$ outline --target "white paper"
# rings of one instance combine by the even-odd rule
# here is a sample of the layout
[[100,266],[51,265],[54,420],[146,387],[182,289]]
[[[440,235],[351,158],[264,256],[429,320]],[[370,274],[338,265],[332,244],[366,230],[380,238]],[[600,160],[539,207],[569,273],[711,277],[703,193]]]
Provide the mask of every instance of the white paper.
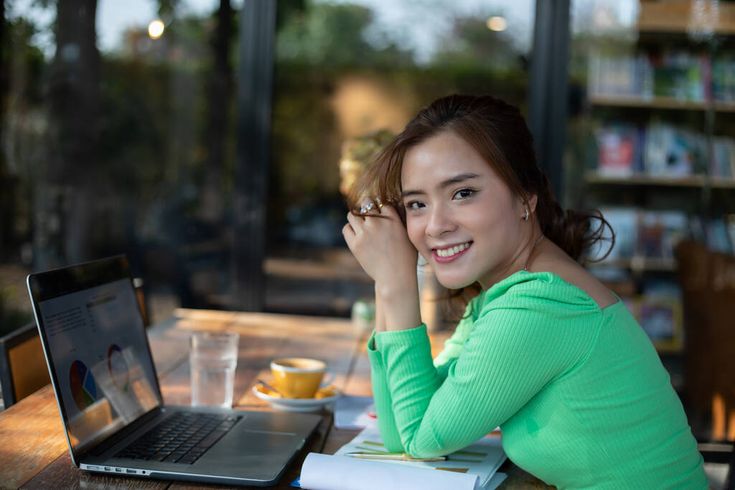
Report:
[[447,490],[480,490],[479,478],[475,475],[397,465],[388,465],[381,462],[364,460],[341,456],[333,456],[310,452],[303,463],[300,479],[301,487],[310,490],[373,490],[377,488],[384,490]]
[[349,396],[345,395],[336,400],[334,412],[334,424],[335,428],[352,430],[361,429],[376,424],[375,418],[369,415],[374,409],[373,398],[368,396]]
[[[433,471],[437,468],[453,468],[457,471],[466,474],[478,475],[480,486],[486,485],[492,476],[507,458],[502,447],[502,440],[498,437],[485,437],[462,449],[449,455],[447,461],[432,462],[389,460],[379,460],[380,464],[391,466],[406,466]],[[335,456],[344,456],[348,453],[365,451],[374,452],[386,451],[377,427],[368,427],[336,452]]]

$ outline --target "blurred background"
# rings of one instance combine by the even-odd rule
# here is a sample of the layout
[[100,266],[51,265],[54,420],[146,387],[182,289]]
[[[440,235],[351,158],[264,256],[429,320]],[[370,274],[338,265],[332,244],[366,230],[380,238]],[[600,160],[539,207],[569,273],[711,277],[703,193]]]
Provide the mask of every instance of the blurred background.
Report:
[[[341,1],[297,0],[254,2],[248,14],[238,0],[58,0],[3,0],[2,35],[2,151],[0,163],[0,274],[2,281],[3,326],[28,320],[28,302],[22,280],[27,272],[119,253],[127,253],[144,285],[153,320],[167,316],[174,307],[239,308],[319,314],[348,315],[355,299],[372,294],[372,287],[352,259],[340,234],[347,210],[339,186],[424,104],[451,92],[492,92],[525,107],[534,10],[533,2]],[[238,196],[244,196],[246,212],[259,214],[257,231],[237,222]],[[269,81],[256,78],[271,67],[270,85],[255,94],[251,88]],[[238,268],[263,268],[263,275],[238,273]],[[267,106],[265,123],[254,113]],[[259,45],[255,52],[243,52],[242,46]],[[254,26],[242,20],[261,16]],[[253,120],[262,127],[249,132]],[[490,18],[499,26],[488,28]]]
[[[726,319],[735,304],[735,267],[732,260],[735,226],[735,2],[713,0],[454,0],[0,0],[0,333],[6,333],[32,320],[24,280],[27,273],[124,252],[130,258],[153,323],[169,317],[177,306],[348,316],[355,301],[371,299],[373,287],[347,250],[341,235],[347,209],[342,195],[366,163],[423,106],[438,97],[456,92],[493,94],[519,106],[529,121],[540,160],[565,207],[601,208],[617,232],[617,244],[605,261],[588,263],[591,270],[623,297],[655,344],[686,404],[709,432],[715,409],[720,438],[735,438],[734,368],[730,352],[735,338]],[[720,400],[712,398],[714,378],[721,379]],[[590,250],[590,260],[601,257],[603,250]],[[713,360],[704,371],[702,358]]]

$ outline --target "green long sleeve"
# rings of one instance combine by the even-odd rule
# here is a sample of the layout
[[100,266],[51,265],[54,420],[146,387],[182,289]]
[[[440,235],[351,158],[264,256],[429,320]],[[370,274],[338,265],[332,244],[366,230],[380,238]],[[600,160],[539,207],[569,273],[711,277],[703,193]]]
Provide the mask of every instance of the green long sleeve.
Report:
[[405,451],[419,458],[446,454],[470,444],[500,425],[503,430],[503,444],[510,458],[536,476],[565,489],[589,486],[615,488],[635,480],[662,488],[706,488],[701,461],[680,404],[650,342],[621,302],[603,309],[578,288],[549,273],[530,273],[521,271],[482,293],[434,363],[425,326],[407,330],[382,332],[373,336],[368,346],[379,426],[389,451]]

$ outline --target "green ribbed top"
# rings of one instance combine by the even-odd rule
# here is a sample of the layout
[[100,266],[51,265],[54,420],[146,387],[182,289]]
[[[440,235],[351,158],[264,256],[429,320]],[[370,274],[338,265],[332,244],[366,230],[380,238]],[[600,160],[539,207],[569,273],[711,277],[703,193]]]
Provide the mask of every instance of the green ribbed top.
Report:
[[503,446],[509,458],[526,471],[559,488],[652,488],[701,489],[708,488],[701,459],[681,404],[651,342],[621,301],[602,309],[585,292],[552,273],[517,272],[473,299],[465,316],[439,356],[433,360],[425,325],[406,330],[375,333],[368,342],[373,388],[380,432],[389,451],[404,451],[419,458],[446,454],[464,447],[500,426],[503,434]]

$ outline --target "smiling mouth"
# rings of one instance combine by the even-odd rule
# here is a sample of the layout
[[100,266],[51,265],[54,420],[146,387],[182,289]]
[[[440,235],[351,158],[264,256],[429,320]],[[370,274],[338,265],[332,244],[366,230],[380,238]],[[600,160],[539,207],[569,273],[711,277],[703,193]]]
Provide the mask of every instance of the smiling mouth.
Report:
[[432,253],[434,257],[437,262],[448,262],[457,258],[465,253],[471,246],[473,242],[469,241],[464,243],[444,248],[438,248],[432,249]]

